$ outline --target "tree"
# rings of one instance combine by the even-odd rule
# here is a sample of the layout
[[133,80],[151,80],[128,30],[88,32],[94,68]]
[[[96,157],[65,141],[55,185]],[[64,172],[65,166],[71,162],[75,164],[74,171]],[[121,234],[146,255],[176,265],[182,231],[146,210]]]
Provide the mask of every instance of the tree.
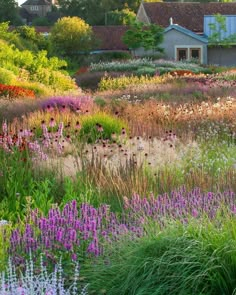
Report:
[[121,11],[124,9],[130,9],[136,12],[142,0],[58,0],[61,8],[61,13],[66,16],[77,16],[83,18],[88,24],[93,25],[102,25],[106,24],[106,19],[109,24],[111,14],[112,16],[113,11]]
[[153,24],[147,25],[141,22],[139,22],[135,21],[131,26],[129,30],[127,30],[123,37],[123,41],[130,49],[135,51],[138,48],[143,48],[146,50],[153,50],[161,52],[163,52],[163,49],[158,46],[162,43],[164,37],[163,34],[164,31],[163,28],[157,25]]
[[125,8],[121,10],[115,10],[110,12],[107,17],[106,25],[129,25],[135,22],[136,16],[135,12],[128,8]]
[[93,39],[93,35],[91,27],[83,20],[78,17],[66,17],[59,19],[53,27],[51,31],[51,37],[52,44],[56,51],[62,55],[72,56],[80,51],[84,52],[90,50],[92,46]]
[[77,16],[85,20],[87,24],[94,25],[104,24],[105,18],[105,13],[110,10],[108,6],[107,9],[103,9],[102,2],[103,1],[97,0],[59,0],[59,3],[61,7],[61,12],[66,16]]
[[13,25],[14,24],[19,21],[18,11],[17,6],[17,4],[15,0],[0,0],[0,22],[10,21]]
[[37,17],[33,19],[32,24],[34,26],[50,26],[50,23],[47,17]]

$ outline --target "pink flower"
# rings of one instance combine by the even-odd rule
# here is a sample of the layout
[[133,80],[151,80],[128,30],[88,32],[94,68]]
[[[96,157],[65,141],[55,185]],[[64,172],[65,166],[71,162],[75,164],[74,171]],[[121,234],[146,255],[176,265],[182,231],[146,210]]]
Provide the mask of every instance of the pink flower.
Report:
[[192,212],[192,216],[196,218],[196,216],[197,218],[199,214],[197,210],[195,209],[193,209]]

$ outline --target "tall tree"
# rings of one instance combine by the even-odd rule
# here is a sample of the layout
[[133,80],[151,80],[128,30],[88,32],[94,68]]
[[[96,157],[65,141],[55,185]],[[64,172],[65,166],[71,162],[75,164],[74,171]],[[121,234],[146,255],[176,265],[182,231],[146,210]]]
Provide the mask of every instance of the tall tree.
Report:
[[153,24],[147,25],[141,22],[136,21],[131,25],[129,30],[127,30],[123,37],[123,41],[130,49],[134,51],[134,55],[135,54],[135,50],[139,48],[143,48],[146,50],[151,50],[156,51],[163,52],[163,50],[159,45],[163,42],[164,34],[163,36],[164,29],[161,27],[157,25]]
[[86,21],[89,25],[104,25],[112,12],[117,10],[121,11],[126,8],[130,8],[136,12],[141,0],[58,0],[61,7],[61,12],[66,16],[78,16]]
[[66,17],[59,19],[53,27],[51,31],[51,40],[55,51],[56,51],[62,55],[71,56],[78,53],[78,51],[87,51],[91,49],[93,40],[93,35],[91,27],[83,20],[78,17]]
[[19,18],[18,15],[18,9],[17,4],[15,0],[0,0],[0,22],[10,21],[12,25],[13,24],[16,23]]

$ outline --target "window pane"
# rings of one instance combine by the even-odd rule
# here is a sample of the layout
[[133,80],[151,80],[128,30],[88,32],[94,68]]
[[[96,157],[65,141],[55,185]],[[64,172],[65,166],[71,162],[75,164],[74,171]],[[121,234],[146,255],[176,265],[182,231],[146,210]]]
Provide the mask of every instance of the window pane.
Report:
[[200,57],[200,49],[192,49],[191,52],[191,58],[194,58],[199,59]]
[[187,58],[187,49],[178,49],[178,60],[186,60]]

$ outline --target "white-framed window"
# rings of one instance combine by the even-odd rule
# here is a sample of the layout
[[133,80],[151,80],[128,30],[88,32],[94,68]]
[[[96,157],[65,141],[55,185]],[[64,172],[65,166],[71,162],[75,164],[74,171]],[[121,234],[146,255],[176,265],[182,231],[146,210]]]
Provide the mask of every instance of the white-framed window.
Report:
[[175,60],[179,61],[184,60],[198,59],[200,63],[203,63],[203,46],[201,45],[194,46],[186,45],[176,45],[175,48]]
[[38,11],[39,9],[40,8],[36,5],[32,6],[30,8],[31,11]]

